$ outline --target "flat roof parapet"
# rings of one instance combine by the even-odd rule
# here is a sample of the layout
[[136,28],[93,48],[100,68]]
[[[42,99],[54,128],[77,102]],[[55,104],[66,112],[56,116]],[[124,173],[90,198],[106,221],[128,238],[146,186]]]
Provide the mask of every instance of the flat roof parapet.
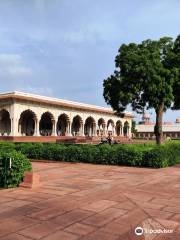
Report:
[[[0,93],[0,100],[3,99],[12,99],[23,100],[27,100],[35,102],[39,102],[52,105],[78,109],[82,109],[87,111],[91,111],[107,113],[115,115],[114,114],[116,113],[110,108],[108,108],[94,105],[88,104],[72,101],[56,98],[39,95],[28,93],[21,92],[17,91],[12,91],[14,92]],[[126,118],[127,117],[133,118],[133,114],[130,112],[123,112]]]

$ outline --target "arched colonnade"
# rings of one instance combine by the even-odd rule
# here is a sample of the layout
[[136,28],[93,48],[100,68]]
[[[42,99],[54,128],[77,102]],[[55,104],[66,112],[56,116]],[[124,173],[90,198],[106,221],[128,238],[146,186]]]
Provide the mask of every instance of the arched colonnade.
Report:
[[[110,118],[105,120],[103,117],[95,118],[91,115],[84,118],[79,114],[75,115],[71,118],[65,113],[60,114],[57,119],[54,116],[50,111],[44,111],[39,118],[36,113],[30,109],[26,109],[20,113],[18,120],[17,118],[18,128],[18,136],[98,136],[100,137],[109,135],[116,136],[130,136],[130,125],[128,121],[123,122],[120,120],[116,121]],[[11,135],[12,129],[13,128],[12,119],[8,110],[2,109],[0,112],[0,136],[7,136]]]

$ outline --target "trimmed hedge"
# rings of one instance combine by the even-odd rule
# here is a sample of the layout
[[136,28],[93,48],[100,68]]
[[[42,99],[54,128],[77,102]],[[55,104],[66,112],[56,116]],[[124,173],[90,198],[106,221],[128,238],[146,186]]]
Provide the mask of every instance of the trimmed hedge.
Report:
[[6,142],[0,142],[0,154],[2,152],[6,153],[9,152],[13,152],[11,151],[15,150],[15,144],[14,143]]
[[39,159],[63,161],[72,162],[79,162],[100,164],[119,165],[129,166],[148,167],[157,168],[170,166],[174,165],[180,161],[180,144],[178,141],[177,143],[171,142],[158,147],[154,144],[141,144],[103,145],[72,145],[45,143],[30,143],[16,144],[16,150],[20,151],[24,154],[31,159]]
[[14,149],[19,152],[20,152],[30,159],[43,160],[51,160],[71,162],[79,162],[99,164],[119,165],[130,166],[147,167],[158,168],[170,166],[180,163],[180,141],[176,142],[172,141],[174,142],[169,142],[161,146],[157,146],[154,144],[126,144],[108,145],[104,144],[100,145],[70,145],[50,143],[15,143],[17,144],[9,143],[0,143],[0,150],[5,149],[6,152],[11,151]]
[[[4,159],[11,158],[12,160],[12,164],[11,169],[8,169],[7,176],[7,187],[17,187],[23,180],[25,170],[26,171],[31,171],[32,169],[31,163],[30,162],[27,158],[26,156],[21,153],[14,150],[13,150],[10,152],[4,152],[1,148],[0,155],[0,159]],[[3,169],[0,168],[0,186],[3,187],[5,183],[4,182],[4,173]]]

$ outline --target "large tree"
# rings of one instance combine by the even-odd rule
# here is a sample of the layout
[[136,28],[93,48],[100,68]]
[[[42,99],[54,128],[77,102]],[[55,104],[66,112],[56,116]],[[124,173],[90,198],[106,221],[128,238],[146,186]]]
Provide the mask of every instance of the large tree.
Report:
[[161,38],[157,41],[147,40],[139,44],[133,43],[127,44],[129,45],[123,44],[119,49],[118,54],[115,59],[116,68],[113,75],[104,80],[104,95],[105,101],[110,104],[117,114],[121,114],[126,109],[129,104],[133,107],[131,108],[138,113],[143,113],[145,109],[154,109],[156,114],[156,122],[154,130],[157,144],[161,144],[163,140],[162,128],[163,114],[168,108],[176,109],[180,109],[180,34],[175,41],[169,37],[165,37]]

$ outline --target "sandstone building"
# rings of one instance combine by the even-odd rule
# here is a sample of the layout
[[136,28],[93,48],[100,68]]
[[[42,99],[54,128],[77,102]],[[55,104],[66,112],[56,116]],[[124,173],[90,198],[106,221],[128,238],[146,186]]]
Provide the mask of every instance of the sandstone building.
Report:
[[[155,138],[154,131],[155,122],[152,122],[148,113],[144,113],[142,117],[142,121],[137,124],[136,129],[137,131],[135,135],[139,138]],[[163,122],[163,124],[162,129],[164,138],[170,138],[179,139],[180,137],[180,118],[177,118],[175,123],[169,122]]]
[[125,112],[123,118],[118,117],[111,109],[92,105],[69,101],[60,99],[19,92],[12,92],[8,93],[4,93],[0,94],[0,140],[25,141],[53,141],[74,138],[95,138],[99,138],[110,134],[116,138],[131,137],[132,113]]

